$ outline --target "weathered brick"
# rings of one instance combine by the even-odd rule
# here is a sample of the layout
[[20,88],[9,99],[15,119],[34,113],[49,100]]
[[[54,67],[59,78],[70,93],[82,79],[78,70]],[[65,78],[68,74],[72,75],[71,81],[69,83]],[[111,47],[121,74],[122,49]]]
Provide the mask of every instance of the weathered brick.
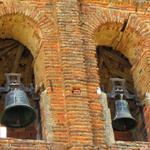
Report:
[[[97,87],[99,87],[101,77],[99,76],[96,57],[96,46],[101,45],[112,47],[120,52],[127,57],[132,65],[132,73],[136,89],[141,98],[146,92],[150,92],[150,68],[149,53],[150,23],[149,19],[150,13],[148,8],[150,5],[149,1],[142,2],[131,0],[116,0],[112,1],[106,0],[54,0],[50,1],[46,0],[13,0],[1,0],[0,5],[0,23],[5,25],[0,26],[0,38],[13,38],[19,41],[30,49],[34,59],[34,67],[36,87],[37,89],[43,85],[45,89],[41,95],[41,109],[42,119],[43,139],[47,141],[53,141],[59,143],[63,143],[63,145],[55,144],[42,141],[34,141],[10,139],[0,140],[0,149],[21,149],[35,149],[44,150],[48,149],[61,150],[65,149],[65,144],[68,144],[68,149],[76,150],[85,149],[89,150],[100,149],[110,149],[115,150],[119,149],[138,150],[150,149],[150,144],[145,142],[118,142],[107,148],[105,136],[105,124],[103,116],[103,107],[99,100],[99,96],[96,92]],[[144,114],[146,122],[147,131],[149,134],[149,108],[144,108]],[[127,25],[124,32],[121,31],[123,24],[127,19]],[[128,137],[122,137],[123,140]],[[18,130],[18,135],[21,134]],[[123,136],[118,134],[117,136]]]

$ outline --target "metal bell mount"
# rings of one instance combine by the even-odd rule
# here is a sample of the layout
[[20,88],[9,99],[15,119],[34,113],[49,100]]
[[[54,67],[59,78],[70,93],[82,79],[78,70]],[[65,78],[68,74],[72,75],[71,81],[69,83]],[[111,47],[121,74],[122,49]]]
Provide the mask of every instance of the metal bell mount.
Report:
[[[128,102],[127,101],[123,99],[123,95],[124,96],[128,99],[135,99],[135,95],[133,95],[129,94],[129,93],[125,86],[125,79],[116,78],[112,78],[110,79],[112,82],[112,90],[110,94],[108,94],[109,97],[115,99],[115,107],[116,111],[114,119],[112,121],[112,125],[114,130],[121,131],[127,131],[132,129],[136,126],[137,122],[136,121],[132,116],[129,110]],[[119,100],[118,98],[119,95]]]

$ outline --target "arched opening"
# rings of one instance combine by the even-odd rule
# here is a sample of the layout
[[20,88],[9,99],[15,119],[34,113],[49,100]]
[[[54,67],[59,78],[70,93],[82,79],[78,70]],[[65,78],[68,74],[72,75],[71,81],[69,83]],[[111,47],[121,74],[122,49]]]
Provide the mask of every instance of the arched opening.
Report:
[[110,78],[116,78],[125,79],[126,83],[126,87],[130,94],[136,96],[136,100],[135,98],[131,100],[127,99],[125,100],[128,104],[131,115],[136,119],[137,123],[136,127],[131,130],[125,132],[119,131],[115,131],[115,128],[114,130],[115,140],[130,141],[147,141],[147,135],[144,122],[143,111],[142,105],[139,97],[137,97],[141,94],[137,92],[134,85],[133,77],[131,72],[132,64],[134,64],[138,56],[139,50],[138,52],[138,47],[139,39],[137,34],[135,33],[130,33],[130,30],[128,26],[128,20],[124,20],[124,24],[111,22],[106,23],[100,26],[97,30],[94,36],[94,41],[96,42],[97,48],[97,56],[100,80],[100,87],[104,90],[107,95],[108,101],[108,108],[110,109],[112,122],[115,117],[116,113],[115,103],[116,99],[114,100],[113,100],[108,96],[112,89],[112,84],[110,80]]
[[[11,8],[13,9],[5,9],[6,8],[10,8],[6,6],[2,6],[2,14],[0,20],[0,38],[5,39],[13,39],[21,43],[30,50],[33,57],[33,61],[32,65],[34,70],[35,88],[39,93],[40,97],[41,118],[42,128],[42,139],[50,141],[59,141],[59,140],[63,142],[69,140],[66,138],[62,138],[60,132],[62,133],[66,132],[67,125],[65,127],[63,122],[62,124],[57,117],[54,116],[59,115],[65,116],[64,111],[65,108],[62,102],[62,98],[64,98],[63,89],[63,85],[59,83],[62,82],[62,77],[63,79],[62,73],[61,66],[57,49],[58,44],[57,31],[54,27],[55,23],[53,21],[53,14],[51,18],[40,9],[32,7],[31,8],[26,5],[25,6],[20,3],[16,4],[12,3]],[[56,102],[61,104],[58,110]],[[54,92],[57,92],[59,87],[59,96]],[[67,134],[61,134],[67,138]],[[61,117],[61,120],[66,119],[66,118]],[[56,63],[58,65],[52,65]],[[52,117],[46,117],[50,115]],[[22,9],[20,9],[20,4],[21,6]],[[54,88],[56,90],[53,92]],[[57,131],[55,130],[57,127]],[[4,8],[4,12],[3,11]]]
[[[20,73],[21,75],[21,81],[24,86],[28,88],[30,85],[35,83],[34,78],[33,67],[32,62],[33,64],[33,57],[27,47],[23,46],[21,43],[11,39],[4,39],[6,40],[0,39],[0,84],[1,87],[5,85],[6,81],[5,73]],[[40,123],[41,122],[37,122],[37,117],[36,120],[28,126],[21,128],[12,128],[8,127],[7,130],[7,137],[10,137],[24,139],[38,139],[36,138],[42,135],[37,135],[37,134],[41,134],[38,130],[38,126]],[[1,118],[3,114],[5,109],[5,94],[1,92],[0,109]],[[37,110],[38,109],[36,105],[36,103],[32,97],[28,95],[29,100],[32,107]]]
[[[108,95],[111,93],[112,89],[112,84],[110,80],[112,78],[116,78],[125,79],[126,83],[125,86],[129,93],[136,96],[136,98],[130,99],[125,98],[125,99],[128,104],[130,112],[135,120],[136,120],[137,125],[130,130],[122,131],[118,131],[114,129],[115,140],[130,141],[147,141],[147,136],[144,121],[142,106],[137,98],[137,94],[135,90],[131,72],[131,65],[126,57],[119,52],[114,50],[110,47],[103,46],[99,46],[98,48],[97,46],[97,56],[98,64],[100,79],[100,86],[104,92]],[[109,110],[110,108],[112,122],[116,116],[116,112],[115,103],[118,99],[112,98],[108,96],[107,95],[108,105]],[[125,111],[123,117],[121,118],[126,118],[126,113]]]
[[[38,55],[41,48],[41,42],[42,44],[41,35],[41,30],[32,18],[28,16],[23,15],[19,13],[15,13],[13,14],[12,14],[1,16],[0,21],[0,54],[1,52],[0,61],[1,65],[0,70],[0,86],[2,86],[6,83],[5,73],[20,73],[21,75],[21,82],[25,85],[23,86],[28,87],[32,82],[37,91],[39,87],[39,86],[44,84],[43,78],[44,78],[43,74],[40,73],[44,66],[43,63],[43,57],[42,57]],[[7,128],[7,136],[10,137],[24,139],[40,139],[41,137],[41,130],[39,134],[39,132],[40,126],[36,119],[31,125],[23,128],[13,129],[15,128]],[[4,110],[4,96],[2,96],[0,111],[1,115]],[[32,107],[35,108],[36,106],[34,101],[30,96],[29,100]]]

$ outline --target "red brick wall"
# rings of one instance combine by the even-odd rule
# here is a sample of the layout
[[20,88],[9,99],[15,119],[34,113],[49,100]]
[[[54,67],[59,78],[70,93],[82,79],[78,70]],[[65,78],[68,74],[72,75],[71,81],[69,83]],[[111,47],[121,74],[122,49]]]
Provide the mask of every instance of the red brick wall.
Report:
[[7,149],[14,150],[36,150],[34,149],[39,150],[66,150],[66,146],[63,144],[56,143],[52,143],[44,141],[33,140],[29,140],[13,139],[0,139],[0,149],[3,150],[9,150]]
[[[133,67],[133,76],[136,88],[140,95],[143,96],[145,92],[149,92],[150,88],[149,70],[148,51],[150,46],[148,42],[150,38],[149,18],[150,14],[148,9],[149,3],[141,5],[134,5],[132,0],[126,1],[113,1],[111,4],[106,0],[101,1],[97,0],[84,0],[80,1],[74,0],[55,0],[51,1],[45,0],[24,0],[6,1],[8,0],[0,2],[0,14],[5,27],[5,29],[2,25],[1,29],[5,30],[5,34],[0,33],[0,37],[7,38],[13,38],[20,41],[30,49],[34,57],[34,70],[37,89],[44,85],[44,90],[41,95],[41,111],[42,117],[43,139],[45,140],[68,144],[68,149],[93,149],[97,147],[101,149],[107,149],[105,138],[105,127],[103,117],[103,110],[102,106],[99,102],[99,97],[96,92],[96,90],[99,85],[99,77],[96,58],[96,46],[99,45],[112,46],[124,54],[130,61]],[[148,149],[147,143],[133,143],[127,144],[121,143],[112,144],[112,149],[136,149]],[[138,72],[138,61],[145,69],[144,76]],[[125,19],[128,19],[127,27],[123,33],[120,31],[124,23]],[[14,26],[13,26],[6,22],[14,15],[17,16],[13,18]],[[144,79],[142,86],[137,81],[141,80]],[[5,16],[9,16],[7,20],[5,21]],[[20,28],[25,24],[27,25],[23,28]],[[146,61],[142,59],[143,55]],[[14,28],[15,25],[19,28]]]

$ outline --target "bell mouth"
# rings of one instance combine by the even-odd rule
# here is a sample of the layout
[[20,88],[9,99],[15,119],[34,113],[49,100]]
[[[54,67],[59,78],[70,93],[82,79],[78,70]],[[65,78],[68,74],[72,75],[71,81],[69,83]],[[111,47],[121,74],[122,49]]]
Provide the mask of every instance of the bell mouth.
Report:
[[114,119],[112,122],[113,129],[117,131],[127,131],[131,130],[136,127],[137,123],[135,119],[133,118],[117,118],[119,119]]
[[15,128],[20,128],[25,127],[32,123],[35,119],[36,118],[36,114],[33,108],[27,105],[17,105],[10,107],[5,109],[5,110],[2,116],[1,123],[3,125],[4,125],[8,127]]

